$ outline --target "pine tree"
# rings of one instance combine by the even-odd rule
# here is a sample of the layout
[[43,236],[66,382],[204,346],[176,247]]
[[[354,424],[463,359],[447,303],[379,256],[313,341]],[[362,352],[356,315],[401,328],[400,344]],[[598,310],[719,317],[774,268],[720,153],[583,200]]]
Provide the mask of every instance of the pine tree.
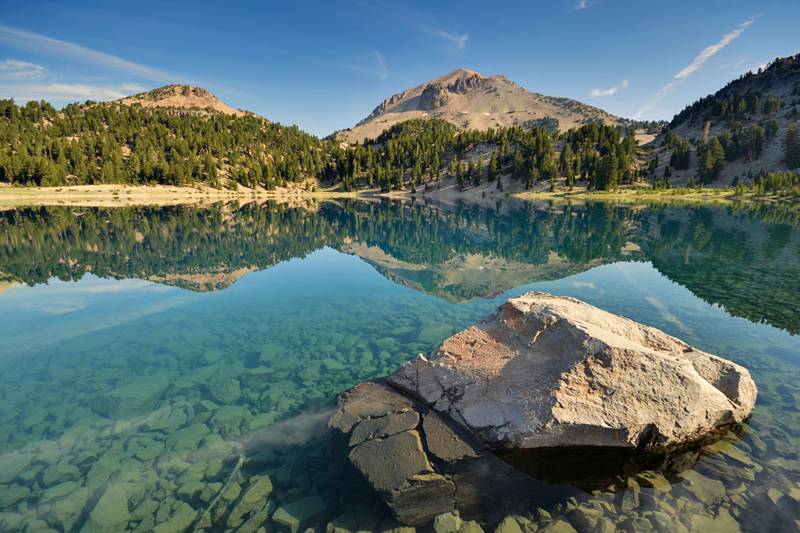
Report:
[[789,169],[795,169],[800,168],[800,134],[796,125],[792,123],[787,130],[784,143],[785,153],[785,163]]
[[481,179],[480,172],[480,168],[474,160],[469,163],[469,175],[471,179],[474,186],[480,185]]
[[498,160],[497,151],[492,151],[488,167],[487,176],[489,182],[493,181],[496,179],[498,171]]
[[703,183],[708,183],[717,179],[723,167],[725,158],[725,153],[718,137],[713,137],[710,141],[705,144],[701,149],[699,165],[699,173]]
[[565,175],[572,170],[572,166],[573,152],[570,143],[566,143],[560,154],[560,171]]
[[216,164],[212,156],[209,154],[205,157],[204,168],[205,177],[206,181],[213,186],[218,185],[218,173],[217,169]]
[[514,152],[513,167],[513,173],[514,177],[521,178],[524,174],[524,164],[522,155],[520,150],[518,149]]

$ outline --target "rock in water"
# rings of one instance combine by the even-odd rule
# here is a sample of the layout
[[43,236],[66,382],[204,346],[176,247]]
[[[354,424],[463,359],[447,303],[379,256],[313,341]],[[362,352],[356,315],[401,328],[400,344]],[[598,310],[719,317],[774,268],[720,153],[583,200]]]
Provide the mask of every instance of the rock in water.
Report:
[[413,409],[413,403],[406,397],[381,384],[375,383],[364,383],[345,393],[340,400],[340,408],[331,420],[330,426],[344,434],[351,448],[349,459],[376,491],[380,493],[398,519],[407,524],[424,524],[439,514],[452,511],[454,507],[454,486],[450,481],[435,471],[425,451],[418,431],[419,415]]
[[429,523],[437,516],[459,510],[466,519],[479,516],[489,522],[498,521],[511,509],[524,509],[537,494],[555,491],[525,475],[492,454],[483,451],[478,443],[465,432],[433,411],[380,382],[369,382],[358,385],[341,396],[338,410],[329,423],[331,427],[342,434],[342,442],[349,449],[348,458],[352,464],[381,496],[400,523],[420,526]]
[[428,358],[421,355],[404,365],[386,381],[466,427],[485,447],[497,450],[587,446],[662,451],[702,441],[727,426],[740,422],[752,412],[758,391],[746,368],[696,349],[656,329],[604,311],[575,299],[534,292],[509,300],[491,317],[449,338]]
[[[531,292],[509,301],[488,319],[445,340],[429,359],[420,355],[384,381],[362,383],[339,397],[339,408],[328,425],[340,433],[350,461],[403,524],[423,526],[437,518],[441,530],[455,517],[494,525],[514,510],[524,511],[533,502],[555,497],[565,499],[580,486],[590,490],[650,469],[674,473],[690,467],[699,456],[697,447],[721,436],[724,428],[744,420],[753,410],[757,390],[747,370],[731,362],[700,351],[660,331],[598,309],[578,300]],[[501,522],[498,531],[520,531],[520,524],[510,519]],[[548,530],[574,530],[567,522],[554,522]],[[487,450],[502,452],[503,460]],[[564,483],[557,488],[542,482]]]
[[113,485],[106,489],[95,505],[82,529],[82,533],[102,533],[114,531],[122,531],[126,529],[130,516],[128,508],[128,497],[125,485],[120,484]]

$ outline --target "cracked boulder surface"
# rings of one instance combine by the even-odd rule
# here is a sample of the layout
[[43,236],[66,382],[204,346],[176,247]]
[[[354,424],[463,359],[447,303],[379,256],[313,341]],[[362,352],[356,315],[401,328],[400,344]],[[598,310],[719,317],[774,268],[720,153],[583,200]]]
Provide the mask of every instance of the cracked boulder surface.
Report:
[[[451,421],[381,382],[366,382],[358,385],[340,396],[338,409],[329,422],[330,427],[341,434],[351,463],[381,496],[397,519],[404,524],[418,526],[428,524],[438,515],[456,510],[467,519],[479,519],[484,523],[497,523],[512,509],[524,509],[532,496],[554,498],[553,489],[519,471],[490,453],[483,451],[479,443]],[[574,491],[566,489],[559,497],[565,497]]]
[[701,351],[661,331],[599,309],[577,299],[533,292],[509,300],[487,319],[445,340],[428,358],[421,355],[404,365],[385,381],[425,405],[457,422],[485,448],[501,451],[580,447],[624,448],[652,452],[665,452],[708,440],[751,415],[758,391],[748,371],[735,363]]

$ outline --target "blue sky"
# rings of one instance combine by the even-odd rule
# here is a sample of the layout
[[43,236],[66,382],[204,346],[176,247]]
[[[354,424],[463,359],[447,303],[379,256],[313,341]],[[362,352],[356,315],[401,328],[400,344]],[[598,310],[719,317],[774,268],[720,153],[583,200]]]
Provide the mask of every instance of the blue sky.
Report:
[[245,2],[106,1],[52,2],[0,0],[0,97],[14,97],[18,102],[44,98],[58,106],[71,101],[109,99],[174,82],[203,85],[230,104],[321,135],[355,124],[387,96],[463,66],[488,74],[503,74],[532,91],[575,98],[621,116],[648,119],[668,119],[687,104],[721,87],[724,83],[779,56],[800,53],[800,0],[663,2],[612,0],[565,0],[492,3],[484,1],[433,2],[348,0],[321,2]]

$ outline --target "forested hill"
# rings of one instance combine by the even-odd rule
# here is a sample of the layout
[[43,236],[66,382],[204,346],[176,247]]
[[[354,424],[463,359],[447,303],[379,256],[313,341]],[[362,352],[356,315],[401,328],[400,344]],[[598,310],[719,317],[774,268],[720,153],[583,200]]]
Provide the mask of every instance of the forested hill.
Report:
[[59,112],[46,102],[29,102],[20,108],[11,100],[0,100],[0,181],[17,184],[49,186],[71,184],[122,183],[183,185],[198,181],[216,185],[230,181],[250,185],[260,183],[268,187],[287,180],[298,181],[304,176],[318,174],[324,162],[323,142],[295,127],[285,127],[253,114],[229,112],[216,106],[217,99],[182,97],[167,90],[177,86],[169,86],[151,93],[109,103],[70,104]]
[[[724,184],[753,182],[759,176],[800,168],[800,135],[798,129],[800,118],[800,55],[776,59],[768,67],[757,72],[749,72],[716,92],[695,102],[676,115],[670,123],[667,132],[657,142],[656,154],[658,158],[652,170],[653,177],[681,183],[694,180],[707,184]],[[788,180],[792,174],[784,174]]]
[[60,111],[45,102],[31,102],[19,107],[11,100],[0,100],[0,182],[18,185],[49,186],[112,183],[186,185],[199,182],[217,186],[273,189],[291,182],[307,182],[346,189],[414,190],[419,187],[437,187],[443,179],[456,182],[461,190],[488,184],[497,189],[516,184],[517,188],[561,182],[570,187],[582,180],[593,188],[606,189],[638,178],[634,164],[637,148],[632,135],[621,127],[592,123],[560,134],[546,128],[513,126],[494,129],[464,131],[442,120],[418,119],[397,124],[373,140],[353,145],[341,145],[227,106],[202,88],[172,85],[109,103],[70,104]]

